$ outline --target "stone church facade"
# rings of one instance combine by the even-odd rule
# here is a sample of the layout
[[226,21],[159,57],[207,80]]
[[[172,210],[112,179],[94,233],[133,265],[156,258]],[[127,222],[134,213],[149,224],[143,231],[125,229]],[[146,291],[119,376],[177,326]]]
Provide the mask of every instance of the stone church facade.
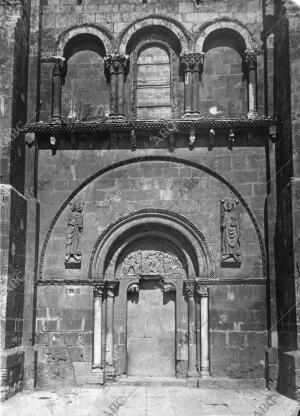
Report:
[[2,54],[1,59],[1,307],[2,387],[3,397],[7,398],[23,388],[58,388],[68,385],[100,385],[129,377],[177,377],[199,387],[211,385],[270,387],[292,398],[299,398],[299,263],[299,142],[299,10],[292,3],[280,1],[242,1],[70,0],[6,1],[1,6],[4,23],[1,33]]

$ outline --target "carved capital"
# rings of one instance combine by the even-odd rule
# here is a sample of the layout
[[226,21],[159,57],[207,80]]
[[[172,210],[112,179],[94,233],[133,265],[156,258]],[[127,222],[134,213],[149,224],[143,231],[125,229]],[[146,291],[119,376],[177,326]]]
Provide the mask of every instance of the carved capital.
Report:
[[139,283],[133,283],[129,285],[128,289],[128,293],[138,293],[139,291]]
[[202,297],[207,296],[208,296],[208,286],[206,285],[200,285],[198,282],[196,285],[196,290],[198,295]]
[[94,297],[101,297],[101,298],[103,297],[105,285],[104,282],[101,284],[96,285],[98,286],[94,286],[93,291],[94,293]]
[[189,53],[181,53],[180,56],[180,64],[183,71],[183,72],[190,71],[198,71],[202,72],[203,68],[204,60],[205,53],[191,52]]
[[171,293],[176,291],[175,286],[172,284],[168,282],[167,282],[163,284],[163,293]]
[[189,296],[189,298],[194,296],[195,282],[193,279],[189,279],[185,281],[184,280],[185,287],[185,291],[188,298]]
[[50,61],[54,63],[53,72],[53,76],[59,76],[63,78],[65,77],[66,73],[66,60],[64,57],[58,56],[54,56],[52,57],[51,57]]
[[104,59],[106,74],[108,76],[112,73],[117,73],[122,72],[126,73],[128,69],[129,63],[129,55],[111,54],[105,56]]
[[255,69],[257,66],[257,59],[258,51],[254,50],[245,50],[244,54],[245,58],[245,62],[248,70],[253,69]]
[[119,281],[107,281],[106,284],[107,292],[107,296],[110,297],[114,297],[115,295],[116,290],[119,284]]

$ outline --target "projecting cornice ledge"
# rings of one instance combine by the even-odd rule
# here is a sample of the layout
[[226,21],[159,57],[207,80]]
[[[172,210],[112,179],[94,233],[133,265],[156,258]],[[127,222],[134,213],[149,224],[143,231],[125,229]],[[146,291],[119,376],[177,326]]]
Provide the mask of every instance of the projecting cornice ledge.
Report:
[[48,135],[59,134],[83,133],[84,134],[98,132],[110,132],[114,131],[121,132],[129,132],[133,130],[140,131],[158,131],[165,126],[168,130],[172,130],[176,132],[187,131],[193,129],[197,130],[224,129],[245,130],[253,128],[259,128],[264,129],[280,124],[273,118],[261,116],[254,119],[243,118],[213,119],[206,118],[192,119],[147,120],[129,120],[123,119],[119,121],[107,119],[102,121],[86,122],[69,122],[58,124],[53,124],[44,122],[40,122],[32,124],[25,125],[25,132],[35,133]]

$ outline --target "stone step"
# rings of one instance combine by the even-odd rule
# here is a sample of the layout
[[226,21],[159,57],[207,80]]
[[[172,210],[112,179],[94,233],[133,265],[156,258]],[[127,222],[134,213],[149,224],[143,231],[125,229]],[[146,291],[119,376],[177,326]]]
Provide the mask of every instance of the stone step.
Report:
[[186,379],[187,378],[165,377],[150,377],[152,376],[147,377],[127,376],[122,376],[117,378],[116,385],[137,386],[157,387],[162,386],[186,386],[197,387],[197,379],[192,378]]

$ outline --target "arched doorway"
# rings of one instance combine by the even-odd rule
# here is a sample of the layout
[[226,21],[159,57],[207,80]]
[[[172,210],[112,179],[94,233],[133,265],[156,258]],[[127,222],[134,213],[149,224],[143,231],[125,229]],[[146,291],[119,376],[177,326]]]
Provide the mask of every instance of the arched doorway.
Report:
[[127,300],[127,374],[135,376],[175,376],[176,345],[175,328],[175,320],[176,296],[174,282],[185,278],[187,266],[183,257],[174,243],[165,238],[162,233],[145,232],[143,236],[137,238],[120,255],[116,273],[117,279],[134,279],[139,283],[134,283],[129,286]]
[[[97,241],[90,263],[90,277],[96,280],[103,289],[101,302],[95,302],[95,315],[98,320],[94,326],[94,362],[94,366],[104,370],[106,378],[118,375],[197,377],[200,373],[204,375],[209,373],[208,348],[208,327],[207,312],[200,313],[201,307],[208,308],[208,289],[203,284],[208,277],[214,278],[214,264],[208,243],[200,231],[191,223],[180,215],[162,210],[150,210],[141,210],[123,217],[110,225]],[[205,322],[201,321],[201,316],[206,317]],[[99,325],[99,315],[103,322]],[[204,295],[206,302],[201,302]]]

